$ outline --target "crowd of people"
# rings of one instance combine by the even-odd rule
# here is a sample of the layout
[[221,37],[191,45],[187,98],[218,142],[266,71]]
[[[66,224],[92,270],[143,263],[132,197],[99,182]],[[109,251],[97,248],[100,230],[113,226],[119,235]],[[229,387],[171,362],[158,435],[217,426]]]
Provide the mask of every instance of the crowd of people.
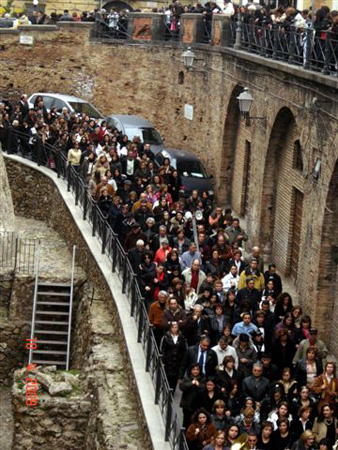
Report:
[[[241,434],[245,436],[247,448],[261,450],[332,450],[337,438],[338,386],[335,363],[327,358],[328,352],[311,319],[283,288],[282,280],[273,262],[265,269],[264,260],[258,245],[245,252],[247,234],[230,208],[216,202],[207,191],[185,193],[180,175],[167,157],[160,167],[156,166],[150,144],[136,136],[131,140],[116,129],[82,115],[70,114],[65,107],[60,115],[55,109],[48,111],[38,95],[33,108],[29,108],[26,94],[16,103],[6,100],[0,103],[0,137],[3,147],[13,153],[34,154],[37,139],[54,146],[56,153],[63,153],[69,163],[82,178],[95,202],[123,245],[139,283],[157,344],[161,354],[170,389],[182,391],[181,403],[187,439],[191,450],[229,448]],[[27,139],[18,138],[8,147],[6,139],[16,129]],[[53,156],[45,155],[50,167]]]

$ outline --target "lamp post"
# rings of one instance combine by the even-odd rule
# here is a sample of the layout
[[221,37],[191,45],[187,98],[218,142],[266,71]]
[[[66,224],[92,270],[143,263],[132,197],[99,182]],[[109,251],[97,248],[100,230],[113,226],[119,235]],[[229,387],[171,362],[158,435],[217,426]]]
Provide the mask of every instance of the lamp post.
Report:
[[250,116],[250,112],[254,99],[250,92],[249,92],[248,88],[244,88],[243,92],[236,98],[239,102],[239,108],[240,112],[245,119],[246,120],[246,124],[248,127],[251,123],[251,120],[262,120],[266,122],[266,117],[252,117]]
[[195,58],[196,55],[195,54],[191,49],[191,47],[187,47],[189,48],[184,52],[182,54],[184,65],[187,70],[191,69],[193,65]]

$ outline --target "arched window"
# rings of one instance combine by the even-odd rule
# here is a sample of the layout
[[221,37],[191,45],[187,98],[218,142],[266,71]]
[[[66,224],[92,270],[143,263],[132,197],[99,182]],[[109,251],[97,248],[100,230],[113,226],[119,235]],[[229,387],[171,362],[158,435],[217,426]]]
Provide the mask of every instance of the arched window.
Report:
[[184,72],[182,71],[180,71],[178,75],[178,83],[179,85],[183,85],[184,83]]
[[300,142],[299,140],[296,140],[294,143],[293,165],[293,168],[300,171],[303,171],[303,167],[302,154]]

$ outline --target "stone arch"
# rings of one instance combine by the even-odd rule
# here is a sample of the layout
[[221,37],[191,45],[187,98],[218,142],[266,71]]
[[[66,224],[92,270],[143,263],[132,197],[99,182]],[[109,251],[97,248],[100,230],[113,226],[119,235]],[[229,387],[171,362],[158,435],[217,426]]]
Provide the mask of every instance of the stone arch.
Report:
[[[321,241],[321,248],[319,262],[318,293],[316,307],[316,324],[322,333],[321,336],[327,335],[326,330],[330,329],[330,323],[334,324],[338,324],[338,229],[337,225],[338,221],[338,161],[337,159],[331,178],[325,205]],[[333,334],[330,338],[331,348],[338,348],[338,331],[337,326],[331,326]]]
[[263,181],[260,229],[260,240],[268,260],[273,260],[285,275],[291,274],[296,278],[297,274],[301,232],[301,228],[303,193],[303,177],[301,171],[294,166],[295,143],[299,144],[299,134],[294,115],[289,108],[283,107],[278,112],[273,125],[266,155]]
[[104,4],[103,8],[107,11],[109,12],[111,9],[112,8],[116,9],[118,11],[127,10],[131,12],[133,11],[133,8],[128,4],[122,1],[111,1]]
[[232,196],[232,181],[236,148],[240,121],[240,115],[237,97],[243,90],[243,86],[236,85],[233,90],[228,104],[226,117],[224,126],[223,137],[222,154],[220,166],[219,187],[218,192],[219,198],[221,202],[231,204]]

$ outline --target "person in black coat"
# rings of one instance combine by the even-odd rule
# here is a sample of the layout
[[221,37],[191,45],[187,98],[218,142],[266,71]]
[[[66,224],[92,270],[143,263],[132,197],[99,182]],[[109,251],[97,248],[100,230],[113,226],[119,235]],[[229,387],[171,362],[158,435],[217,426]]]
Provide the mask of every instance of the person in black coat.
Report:
[[188,345],[193,346],[198,342],[202,335],[209,334],[210,332],[210,326],[209,317],[203,314],[203,309],[204,309],[202,305],[194,305],[194,311],[188,316],[187,321],[187,335]]
[[137,159],[133,157],[133,150],[128,150],[128,155],[124,158],[123,158],[121,162],[122,166],[122,172],[129,180],[133,181],[135,172],[138,168],[139,164]]
[[312,430],[313,424],[313,420],[310,418],[311,414],[311,407],[309,406],[303,406],[299,409],[298,413],[298,417],[295,417],[295,415],[291,424],[291,433],[293,442],[296,442],[300,437],[302,433],[306,430]]
[[277,339],[272,346],[271,350],[272,358],[272,362],[278,367],[279,371],[278,377],[282,377],[282,372],[285,367],[293,367],[292,362],[295,352],[295,346],[290,339],[288,335],[288,331],[285,329],[280,329],[277,333]]
[[185,338],[179,329],[179,325],[175,322],[170,325],[168,333],[167,331],[161,340],[160,347],[160,351],[164,365],[165,370],[170,388],[175,391],[178,379],[179,371],[183,359],[187,350],[187,343]]
[[268,281],[272,280],[274,284],[274,289],[276,297],[278,297],[282,292],[282,282],[281,278],[276,272],[276,268],[275,264],[269,264],[268,269],[268,270],[264,272],[265,285],[267,285]]
[[136,275],[139,276],[141,271],[140,267],[143,260],[144,246],[144,241],[140,240],[136,242],[136,247],[132,248],[129,253],[128,256],[130,262],[133,270]]
[[199,398],[200,406],[201,407],[205,409],[211,414],[213,410],[213,408],[215,401],[224,399],[224,396],[221,391],[217,386],[214,377],[207,377],[206,380],[205,387],[202,392]]
[[199,402],[199,398],[203,390],[205,383],[205,378],[201,375],[200,371],[200,367],[198,363],[194,363],[189,366],[189,372],[180,383],[179,387],[182,392],[182,396],[180,406],[183,410],[183,427],[187,428],[191,422],[191,418],[194,413],[198,408]]
[[169,282],[171,283],[174,278],[180,278],[181,276],[182,271],[181,270],[181,266],[179,261],[179,257],[177,249],[172,249],[172,250],[168,255],[164,265],[165,270],[168,276]]
[[[201,375],[206,376],[210,376],[214,375],[214,360],[212,357],[210,346],[210,338],[204,335],[201,339],[199,344],[188,347],[181,365],[179,373],[179,378],[182,379],[189,367],[193,364],[199,364],[200,368]],[[203,354],[203,362],[202,359],[202,352]]]
[[142,261],[140,267],[139,276],[138,280],[141,288],[142,293],[144,297],[147,309],[148,309],[153,299],[153,281],[156,276],[156,265],[153,261],[151,252],[148,251],[143,253],[142,257]]
[[311,346],[307,348],[305,357],[297,362],[295,369],[295,378],[300,386],[304,386],[308,385],[308,372],[307,374],[308,367],[313,366],[316,371],[315,375],[313,372],[312,374],[314,378],[317,377],[323,373],[323,368],[322,364],[321,359],[316,356],[318,352],[316,347]]

